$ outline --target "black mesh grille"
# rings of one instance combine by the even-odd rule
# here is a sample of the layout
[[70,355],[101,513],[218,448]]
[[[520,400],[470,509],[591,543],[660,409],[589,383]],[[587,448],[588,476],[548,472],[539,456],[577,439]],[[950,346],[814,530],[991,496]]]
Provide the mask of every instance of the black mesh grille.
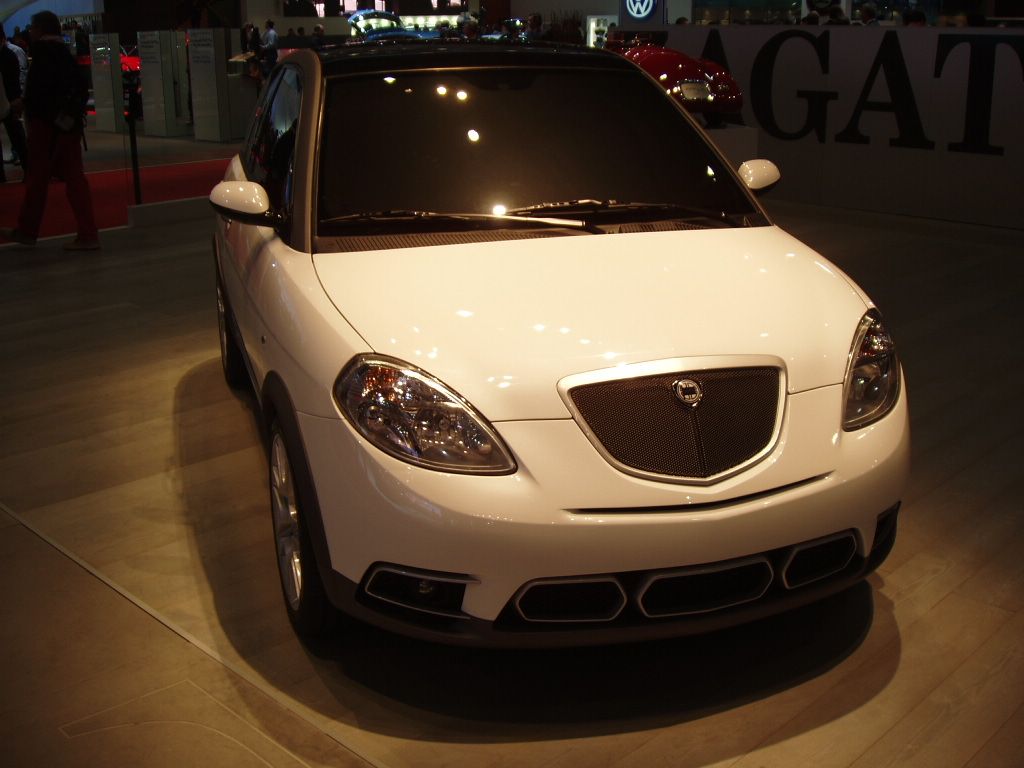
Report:
[[[621,464],[645,472],[679,477],[704,478],[716,475],[745,462],[767,446],[774,432],[779,398],[779,372],[771,366],[663,374],[584,385],[572,389],[569,394],[580,415],[609,454]],[[676,396],[673,385],[682,379],[691,379],[699,384],[704,395],[696,407],[685,405]]]

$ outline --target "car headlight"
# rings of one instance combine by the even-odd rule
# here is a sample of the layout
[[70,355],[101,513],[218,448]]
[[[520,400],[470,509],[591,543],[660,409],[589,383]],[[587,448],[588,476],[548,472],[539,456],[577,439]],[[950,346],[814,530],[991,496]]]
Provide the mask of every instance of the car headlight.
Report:
[[516,466],[510,453],[494,429],[459,395],[422,370],[397,360],[375,355],[364,355],[356,358],[342,371],[334,387],[335,398],[342,412],[359,432],[376,447],[401,460],[432,469],[458,473],[505,474],[515,472]]
[[843,429],[849,431],[863,427],[881,418],[892,409],[897,400],[899,392],[899,366],[892,338],[883,325],[880,314],[875,310],[870,310],[861,318],[850,352],[844,391]]

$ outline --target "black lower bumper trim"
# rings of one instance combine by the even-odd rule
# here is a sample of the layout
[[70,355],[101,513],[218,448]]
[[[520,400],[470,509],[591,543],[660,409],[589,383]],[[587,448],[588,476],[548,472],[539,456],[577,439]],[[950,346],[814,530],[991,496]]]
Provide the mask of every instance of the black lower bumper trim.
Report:
[[[336,573],[326,586],[332,602],[346,614],[389,631],[425,640],[447,644],[485,647],[534,648],[613,644],[701,634],[753,621],[800,607],[845,590],[863,580],[884,561],[894,545],[899,503],[880,515],[872,547],[867,557],[854,557],[845,569],[824,579],[793,589],[787,589],[778,581],[758,600],[712,612],[678,617],[651,618],[625,611],[613,622],[580,622],[569,624],[541,624],[525,622],[509,608],[494,622],[473,618],[451,618],[427,615],[378,601],[365,595],[357,584]],[[772,561],[785,557],[787,548],[763,554]],[[624,581],[629,582],[629,575],[622,574]]]

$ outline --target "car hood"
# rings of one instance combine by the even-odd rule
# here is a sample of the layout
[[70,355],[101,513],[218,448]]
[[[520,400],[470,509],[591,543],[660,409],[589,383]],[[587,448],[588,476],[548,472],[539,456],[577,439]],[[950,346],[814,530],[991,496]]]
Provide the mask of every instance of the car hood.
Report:
[[556,385],[565,376],[636,363],[677,358],[770,355],[785,364],[788,391],[795,392],[843,382],[853,332],[866,308],[864,297],[833,264],[776,227],[627,234],[573,236],[314,255],[315,268],[331,301],[373,350],[419,366],[457,391],[492,421],[569,417]]

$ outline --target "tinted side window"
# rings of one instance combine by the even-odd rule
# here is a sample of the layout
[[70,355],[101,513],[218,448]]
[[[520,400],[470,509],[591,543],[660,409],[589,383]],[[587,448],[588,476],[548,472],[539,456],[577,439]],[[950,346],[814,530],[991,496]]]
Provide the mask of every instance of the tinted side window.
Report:
[[246,170],[250,180],[261,184],[267,191],[272,207],[280,209],[289,209],[291,204],[293,155],[301,103],[301,85],[298,73],[294,68],[284,68],[276,82],[271,84],[272,94],[258,118],[247,152]]
[[258,163],[256,159],[258,146],[266,127],[266,119],[269,112],[269,107],[282,76],[280,72],[271,80],[267,83],[259,98],[253,119],[251,123],[242,154],[242,161],[247,178],[254,181],[257,171]]

